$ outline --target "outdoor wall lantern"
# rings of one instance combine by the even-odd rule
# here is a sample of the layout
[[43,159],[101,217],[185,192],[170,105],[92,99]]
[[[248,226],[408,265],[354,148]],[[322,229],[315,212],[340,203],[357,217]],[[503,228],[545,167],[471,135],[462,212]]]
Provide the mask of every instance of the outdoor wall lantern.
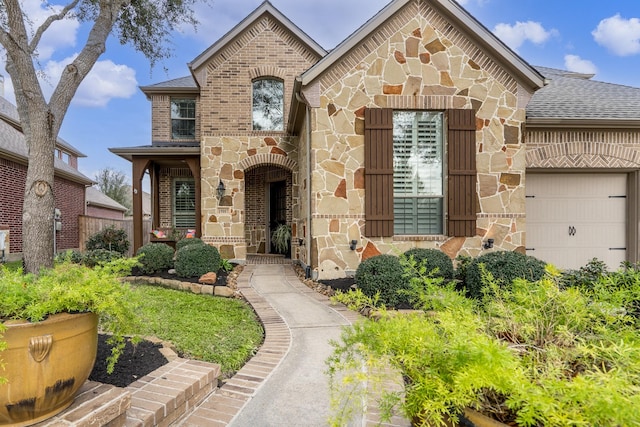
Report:
[[350,246],[349,246],[351,250],[355,250],[357,245],[357,240],[351,240],[350,242]]
[[219,199],[220,199],[224,196],[226,188],[224,184],[220,179],[219,184],[217,187],[217,194]]
[[304,239],[302,238],[298,238],[299,247],[300,246],[304,246]]
[[493,248],[494,244],[494,240],[493,238],[489,238],[483,245],[484,250],[485,249],[489,249]]

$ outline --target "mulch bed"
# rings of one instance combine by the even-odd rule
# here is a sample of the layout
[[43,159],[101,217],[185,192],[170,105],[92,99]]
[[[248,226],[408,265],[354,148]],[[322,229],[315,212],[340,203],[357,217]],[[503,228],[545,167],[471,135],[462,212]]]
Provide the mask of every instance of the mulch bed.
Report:
[[334,290],[348,291],[355,283],[355,279],[351,277],[342,278],[329,280],[320,280],[319,283],[330,287]]
[[[153,274],[147,274],[140,271],[138,267],[134,267],[131,272],[131,276],[154,277],[158,277],[166,279],[177,280],[193,283],[198,283],[199,277],[195,277],[187,278],[179,277],[175,274],[170,274],[165,270],[157,272]],[[228,272],[221,270],[218,274],[217,280],[215,286],[225,286],[227,281]]]
[[107,336],[103,334],[99,334],[98,339],[98,348],[96,360],[94,367],[89,377],[90,380],[120,387],[125,387],[164,365],[169,362],[160,351],[162,344],[144,340],[140,342],[135,346],[128,340],[126,341],[125,348],[115,367],[114,371],[111,375],[106,372],[107,365],[106,360],[111,353],[111,348],[106,342]]

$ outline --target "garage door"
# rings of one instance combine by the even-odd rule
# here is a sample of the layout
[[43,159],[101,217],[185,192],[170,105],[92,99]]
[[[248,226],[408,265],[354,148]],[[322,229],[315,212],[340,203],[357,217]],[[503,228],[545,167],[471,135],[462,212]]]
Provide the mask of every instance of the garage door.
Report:
[[564,269],[576,269],[584,265],[594,257],[607,263],[610,269],[617,269],[622,261],[626,260],[626,174],[538,174],[528,173],[526,179],[526,203],[527,225],[526,240],[527,254],[546,261]]

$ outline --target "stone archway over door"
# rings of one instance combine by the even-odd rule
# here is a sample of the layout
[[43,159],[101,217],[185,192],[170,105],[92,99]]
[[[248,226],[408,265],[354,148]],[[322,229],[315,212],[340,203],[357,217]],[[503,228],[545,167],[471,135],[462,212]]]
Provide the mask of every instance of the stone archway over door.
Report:
[[245,171],[245,236],[247,248],[247,254],[265,254],[272,253],[270,242],[270,233],[278,222],[285,222],[292,226],[293,186],[292,173],[286,169],[271,165],[260,165]]

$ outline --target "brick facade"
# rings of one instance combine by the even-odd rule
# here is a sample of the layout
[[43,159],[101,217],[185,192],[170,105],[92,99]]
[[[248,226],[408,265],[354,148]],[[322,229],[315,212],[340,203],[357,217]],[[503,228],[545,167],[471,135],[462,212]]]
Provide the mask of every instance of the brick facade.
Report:
[[89,205],[86,210],[86,216],[94,217],[98,218],[113,219],[120,220],[124,219],[124,215],[122,211],[95,206]]
[[[0,186],[0,225],[8,225],[10,229],[10,247],[12,253],[22,252],[22,210],[24,199],[24,184],[26,180],[27,166],[5,159],[0,159],[0,182],[13,184]],[[79,239],[78,216],[84,214],[85,204],[85,186],[68,180],[56,177],[54,183],[54,196],[56,200],[56,207],[61,210],[62,220],[62,229],[57,234],[56,246],[58,250],[70,249],[79,247]]]

